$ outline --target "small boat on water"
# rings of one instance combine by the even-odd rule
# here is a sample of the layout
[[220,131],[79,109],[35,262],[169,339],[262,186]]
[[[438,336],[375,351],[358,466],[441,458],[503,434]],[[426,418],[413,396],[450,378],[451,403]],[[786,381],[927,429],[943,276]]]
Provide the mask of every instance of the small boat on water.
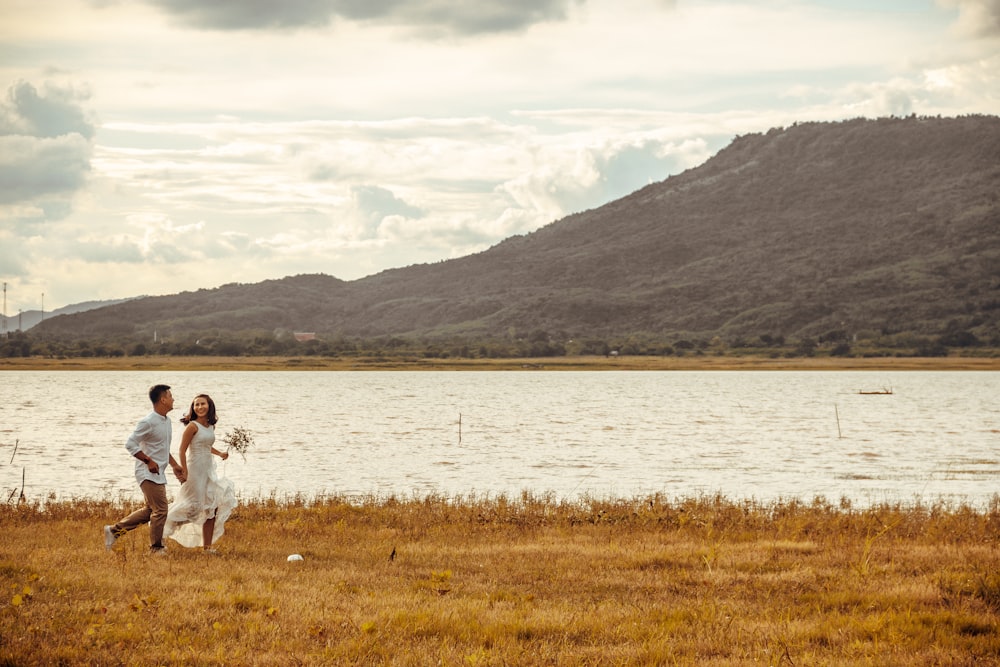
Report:
[[859,390],[858,394],[865,395],[889,395],[893,394],[892,388],[884,388],[880,390]]

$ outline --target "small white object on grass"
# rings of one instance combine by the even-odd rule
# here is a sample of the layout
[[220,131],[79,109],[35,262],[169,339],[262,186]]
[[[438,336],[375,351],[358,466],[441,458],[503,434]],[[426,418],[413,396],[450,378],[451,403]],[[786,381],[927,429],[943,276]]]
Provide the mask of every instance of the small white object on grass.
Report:
[[297,562],[302,561],[304,560],[302,556],[298,554],[293,554],[288,556],[287,561],[290,562]]

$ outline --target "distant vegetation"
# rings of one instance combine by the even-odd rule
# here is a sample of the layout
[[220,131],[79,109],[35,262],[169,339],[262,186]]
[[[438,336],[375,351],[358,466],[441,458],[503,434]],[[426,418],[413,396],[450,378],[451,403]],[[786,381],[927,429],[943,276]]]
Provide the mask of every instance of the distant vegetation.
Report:
[[230,333],[214,332],[191,338],[182,336],[150,342],[137,342],[127,335],[97,342],[87,339],[65,340],[37,340],[28,333],[17,332],[0,341],[0,357],[99,358],[159,356],[249,356],[314,356],[331,358],[442,359],[498,359],[579,356],[761,356],[775,358],[832,357],[994,357],[1000,355],[1000,340],[982,341],[969,331],[959,330],[937,336],[867,332],[850,337],[844,331],[831,331],[818,337],[787,340],[782,336],[761,335],[754,339],[724,340],[720,337],[684,339],[662,339],[641,335],[602,338],[572,339],[562,332],[555,334],[539,330],[522,337],[515,335],[505,339],[376,337],[297,340],[291,332]]
[[[945,119],[914,117],[803,124],[739,137],[704,164],[596,209],[565,217],[528,235],[512,237],[484,252],[434,264],[394,269],[349,283],[320,273],[148,298],[49,319],[0,347],[0,354],[97,355],[190,354],[443,355],[462,357],[557,356],[563,354],[629,354],[908,355],[939,356],[955,349],[977,354],[1000,345],[1000,117],[978,116]],[[297,342],[294,332],[314,333],[317,340]]]

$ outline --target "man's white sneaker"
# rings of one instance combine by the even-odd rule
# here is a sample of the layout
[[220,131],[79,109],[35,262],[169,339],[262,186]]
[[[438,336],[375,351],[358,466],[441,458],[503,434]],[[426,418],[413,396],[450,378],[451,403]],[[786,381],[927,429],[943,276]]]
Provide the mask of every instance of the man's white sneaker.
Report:
[[166,556],[167,552],[166,547],[157,547],[155,548],[151,548],[150,554],[154,556]]
[[111,526],[109,525],[105,525],[103,530],[104,534],[104,538],[105,546],[106,550],[111,550],[116,542],[117,538]]

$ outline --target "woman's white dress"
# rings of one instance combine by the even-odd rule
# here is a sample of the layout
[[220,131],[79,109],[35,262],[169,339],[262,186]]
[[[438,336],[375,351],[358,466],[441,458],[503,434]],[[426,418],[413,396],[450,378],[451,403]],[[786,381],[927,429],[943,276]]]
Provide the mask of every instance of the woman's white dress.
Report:
[[206,427],[197,422],[191,422],[196,424],[197,431],[190,443],[186,454],[188,478],[181,486],[178,497],[170,504],[163,537],[169,537],[187,548],[203,546],[202,525],[214,516],[216,520],[212,540],[214,544],[224,533],[225,522],[237,504],[234,486],[230,480],[217,477],[216,465],[211,449],[215,440],[214,426]]

